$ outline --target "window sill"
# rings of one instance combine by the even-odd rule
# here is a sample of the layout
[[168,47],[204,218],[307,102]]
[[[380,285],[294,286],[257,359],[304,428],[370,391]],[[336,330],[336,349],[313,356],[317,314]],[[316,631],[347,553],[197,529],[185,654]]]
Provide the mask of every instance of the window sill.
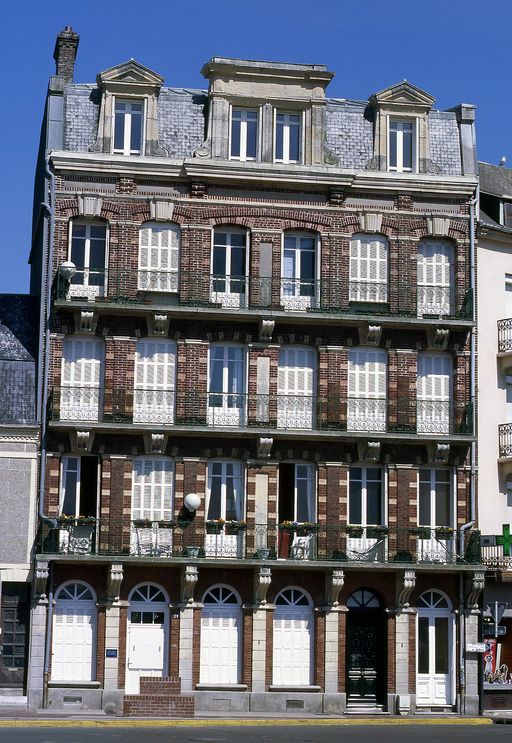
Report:
[[200,683],[195,686],[196,691],[247,691],[247,685],[243,684],[212,684]]
[[321,691],[321,687],[317,685],[306,685],[302,686],[298,685],[269,685],[269,691],[274,692],[296,692],[313,693],[317,693]]
[[49,687],[74,688],[101,688],[101,681],[65,681],[51,680],[47,683]]

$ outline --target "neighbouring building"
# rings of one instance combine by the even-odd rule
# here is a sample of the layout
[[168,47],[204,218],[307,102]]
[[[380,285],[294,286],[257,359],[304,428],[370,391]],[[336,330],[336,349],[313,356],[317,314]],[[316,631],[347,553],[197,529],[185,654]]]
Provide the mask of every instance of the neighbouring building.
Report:
[[37,519],[38,427],[36,423],[36,383],[37,327],[38,304],[32,296],[1,294],[0,299],[0,504],[2,515],[0,522],[0,706],[17,702],[23,704],[26,699],[33,557],[33,549]]
[[36,560],[38,599],[34,604],[33,653],[43,654],[43,672],[32,676],[30,705],[103,709],[116,713],[192,714],[192,710],[341,712],[360,709],[406,713],[428,709],[478,712],[480,657],[475,653],[484,576],[475,521],[474,394],[472,367],[475,160],[474,107],[464,104],[446,112],[433,109],[434,97],[404,80],[359,102],[326,97],[332,74],[324,66],[213,58],[202,67],[208,90],[166,87],[161,75],[132,60],[99,72],[95,84],[75,83],[72,72],[79,38],[69,27],[56,38],[56,75],[50,79],[35,192],[45,204],[32,257],[33,289],[49,312],[49,334],[42,339],[48,364],[42,391],[49,412],[44,431],[45,497]]
[[494,608],[495,602],[504,603],[500,625],[504,635],[494,636],[494,624],[490,612],[485,613],[484,635],[489,647],[484,659],[484,709],[512,709],[512,584],[512,383],[512,169],[479,162],[480,192],[480,210],[477,265],[478,303],[478,493],[479,521],[482,534],[482,560],[489,568],[484,597],[484,606]]

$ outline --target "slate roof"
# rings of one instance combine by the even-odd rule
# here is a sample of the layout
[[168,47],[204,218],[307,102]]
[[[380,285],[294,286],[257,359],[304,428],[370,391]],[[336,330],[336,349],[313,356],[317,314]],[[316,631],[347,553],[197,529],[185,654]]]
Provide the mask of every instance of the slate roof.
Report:
[[503,196],[512,198],[512,168],[507,168],[482,162],[478,162],[481,192],[497,196]]
[[35,420],[37,336],[38,326],[37,298],[28,295],[0,294],[0,424],[33,424]]

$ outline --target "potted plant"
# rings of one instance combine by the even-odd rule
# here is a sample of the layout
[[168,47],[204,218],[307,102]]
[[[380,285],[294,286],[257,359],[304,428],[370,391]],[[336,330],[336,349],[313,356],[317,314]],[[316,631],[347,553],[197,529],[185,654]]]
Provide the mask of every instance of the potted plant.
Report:
[[454,529],[446,526],[436,527],[435,531],[435,535],[437,539],[448,539],[452,538],[454,533]]
[[191,557],[198,557],[200,548],[198,546],[190,545],[185,547],[185,552],[186,556]]
[[409,533],[413,536],[416,536],[421,539],[429,539],[431,536],[431,529],[428,527],[423,527],[413,527],[409,529]]
[[387,536],[389,530],[387,526],[383,525],[376,525],[372,526],[367,526],[367,535],[369,538],[382,539]]
[[174,521],[168,520],[162,520],[158,521],[158,527],[161,529],[172,529],[175,525]]
[[345,526],[345,530],[348,536],[352,538],[361,538],[363,535],[363,527],[360,525],[352,525],[348,524]]
[[269,558],[270,554],[270,548],[263,547],[256,549],[256,555],[258,559],[265,560]]
[[138,529],[145,528],[152,528],[153,523],[151,520],[147,519],[137,519],[133,521],[133,524],[134,528]]
[[224,529],[226,534],[235,535],[241,531],[245,530],[247,525],[245,521],[239,521],[233,520],[231,521],[226,521],[224,525]]
[[215,519],[211,520],[207,520],[205,524],[207,534],[219,534],[223,528],[225,523],[224,519]]
[[296,528],[296,532],[298,536],[307,536],[316,532],[318,528],[317,524],[310,522],[305,522],[297,524]]

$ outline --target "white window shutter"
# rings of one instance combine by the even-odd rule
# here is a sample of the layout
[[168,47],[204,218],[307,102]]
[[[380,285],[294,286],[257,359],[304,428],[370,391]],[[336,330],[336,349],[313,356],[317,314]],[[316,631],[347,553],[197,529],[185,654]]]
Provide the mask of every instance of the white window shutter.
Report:
[[450,397],[451,367],[451,359],[448,355],[418,354],[418,379],[417,396],[419,400],[430,401],[449,401]]

